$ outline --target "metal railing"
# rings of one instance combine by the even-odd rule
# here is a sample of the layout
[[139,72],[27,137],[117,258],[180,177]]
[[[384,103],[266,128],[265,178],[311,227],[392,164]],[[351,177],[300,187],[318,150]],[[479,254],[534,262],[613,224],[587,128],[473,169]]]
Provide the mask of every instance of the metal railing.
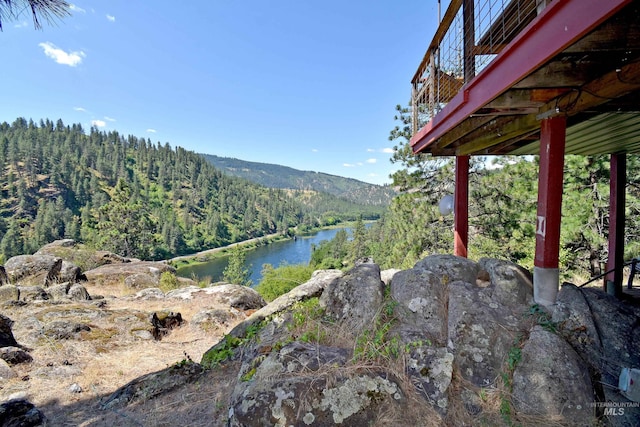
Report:
[[412,125],[414,134],[425,125],[462,89],[463,85],[469,81],[492,61],[495,57],[528,23],[532,21],[551,0],[452,0],[421,63],[412,80]]

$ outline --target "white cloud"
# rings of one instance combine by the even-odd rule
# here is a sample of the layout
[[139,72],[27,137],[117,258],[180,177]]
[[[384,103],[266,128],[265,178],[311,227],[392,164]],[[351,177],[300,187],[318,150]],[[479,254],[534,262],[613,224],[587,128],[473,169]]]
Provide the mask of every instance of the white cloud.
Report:
[[83,51],[79,51],[67,52],[59,48],[50,42],[43,42],[38,45],[43,48],[45,55],[53,59],[56,63],[60,64],[67,65],[74,67],[80,64],[86,55]]
[[92,126],[100,127],[104,127],[106,126],[106,122],[102,120],[92,120],[91,122]]
[[105,116],[104,119],[107,121],[114,122],[117,120],[108,116]]
[[373,164],[377,163],[377,159],[373,158],[371,158],[366,160],[366,163]]
[[115,22],[116,19],[115,16],[109,15],[107,14],[106,16],[107,20],[111,22]]
[[344,163],[343,162],[343,166],[346,167],[355,167],[355,165],[354,164]]
[[26,21],[22,21],[13,25],[15,26],[13,27],[18,28],[24,28],[28,26],[28,22]]
[[367,150],[365,151],[370,152],[375,152],[375,150],[371,148],[367,148]]
[[85,13],[86,11],[86,10],[81,8],[78,6],[74,4],[70,4],[69,7],[70,10],[76,12],[81,13]]
[[156,129],[150,128],[146,129],[146,132],[151,133],[155,133],[157,132]]
[[383,153],[392,154],[394,153],[394,149],[392,148],[387,148],[389,147],[385,148],[384,148],[381,150]]
[[318,149],[313,148],[313,149],[310,150],[315,153],[318,152]]
[[82,112],[86,112],[86,109],[82,107],[74,107],[74,110],[77,111]]

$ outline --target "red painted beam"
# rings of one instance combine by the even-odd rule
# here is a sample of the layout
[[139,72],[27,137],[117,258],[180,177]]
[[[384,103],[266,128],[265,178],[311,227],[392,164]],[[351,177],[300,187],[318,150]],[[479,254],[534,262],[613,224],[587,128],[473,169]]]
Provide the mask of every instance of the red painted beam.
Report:
[[465,85],[459,93],[424,127],[411,138],[411,146],[415,153],[424,151],[447,132],[519,81],[530,74],[563,50],[578,40],[625,6],[633,0],[558,0],[550,3],[537,18],[532,21],[515,39],[511,41],[495,59],[473,79]]
[[558,268],[559,259],[561,213],[563,182],[563,174],[566,128],[566,116],[558,116],[543,120],[541,124],[540,155],[536,236],[536,247],[534,265],[541,268],[554,269]]
[[626,158],[625,154],[612,154],[610,160],[610,204],[608,250],[607,271],[614,270],[606,276],[605,287],[606,291],[620,297],[622,293],[624,254],[625,205],[626,187]]
[[469,156],[456,156],[455,177],[454,226],[454,255],[460,256],[466,258],[468,253],[468,203],[469,181]]

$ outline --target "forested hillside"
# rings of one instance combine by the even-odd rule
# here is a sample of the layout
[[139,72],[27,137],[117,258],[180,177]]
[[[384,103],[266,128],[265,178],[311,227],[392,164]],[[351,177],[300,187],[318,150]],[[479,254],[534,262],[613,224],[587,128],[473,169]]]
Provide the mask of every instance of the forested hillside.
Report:
[[267,187],[288,189],[309,190],[331,194],[359,204],[378,206],[388,206],[396,193],[392,187],[375,185],[352,179],[319,172],[305,171],[279,165],[246,161],[233,158],[204,154],[205,158],[216,167],[224,172],[234,176],[238,176]]
[[365,207],[325,194],[301,191],[287,191],[263,187],[238,178],[227,176],[207,162],[202,156],[178,147],[153,142],[148,139],[121,135],[116,132],[102,132],[93,127],[88,133],[78,124],[66,125],[61,121],[40,120],[39,124],[20,118],[11,123],[0,123],[0,253],[5,259],[16,254],[31,253],[45,243],[62,238],[70,238],[126,256],[156,259],[193,252],[272,233],[290,233],[292,228],[302,229],[334,223],[362,215],[366,218],[376,218],[382,208]]

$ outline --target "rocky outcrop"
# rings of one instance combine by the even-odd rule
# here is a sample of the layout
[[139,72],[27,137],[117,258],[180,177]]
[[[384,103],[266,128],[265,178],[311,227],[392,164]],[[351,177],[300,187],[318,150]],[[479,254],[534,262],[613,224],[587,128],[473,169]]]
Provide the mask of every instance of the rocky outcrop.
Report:
[[219,284],[203,288],[195,286],[188,286],[171,291],[166,294],[166,298],[192,299],[196,299],[203,295],[207,295],[214,298],[219,304],[226,305],[241,310],[259,309],[267,304],[260,294],[250,287],[232,284]]
[[595,394],[588,370],[576,352],[559,336],[535,325],[522,349],[521,357],[513,374],[513,392],[512,399],[515,409],[520,413],[544,419],[566,419],[581,425],[592,425],[594,420],[594,412],[591,405],[595,400]]
[[[59,345],[112,339],[113,334],[123,334],[129,342],[142,342],[161,350],[173,337],[180,345],[193,337],[193,331],[207,331],[207,337],[227,333],[195,363],[186,353],[183,361],[137,379],[101,399],[100,407],[120,413],[172,393],[199,397],[186,405],[216,406],[225,416],[205,420],[210,425],[244,426],[267,425],[295,426],[372,425],[543,425],[584,426],[603,422],[616,426],[633,426],[640,415],[627,407],[626,415],[606,418],[596,402],[623,402],[627,399],[615,390],[602,388],[602,383],[616,384],[620,366],[640,366],[640,310],[596,290],[563,286],[553,314],[534,304],[530,275],[523,268],[503,260],[483,259],[478,262],[449,255],[433,255],[422,259],[412,269],[382,273],[376,264],[366,259],[347,272],[332,270],[316,272],[310,280],[268,304],[251,288],[228,284],[207,287],[187,286],[165,293],[153,286],[121,299],[127,304],[149,303],[153,312],[132,309],[108,310],[113,300],[106,297],[99,306],[88,296],[70,304],[68,296],[78,284],[60,283],[44,288],[14,287],[20,296],[13,302],[38,307],[21,324],[21,330],[32,343],[43,337]],[[89,281],[117,280],[135,287],[155,284],[162,271],[173,271],[165,264],[133,261],[102,266],[86,274]],[[81,368],[61,363],[39,367],[38,374],[74,378],[65,385],[67,393],[89,390],[78,378]],[[198,395],[199,387],[211,383],[221,387],[214,403],[209,395]],[[0,358],[0,377],[15,375],[20,369]],[[15,361],[20,347],[7,346],[0,353]],[[178,311],[173,306],[192,301],[197,310]],[[180,326],[161,342],[152,342],[176,326]],[[155,280],[137,280],[145,275]],[[23,300],[23,292],[34,297]]]
[[329,283],[320,297],[320,306],[324,308],[327,314],[343,325],[345,329],[357,335],[365,326],[370,324],[382,306],[384,289],[384,284],[380,278],[380,268],[376,264],[369,262],[357,265],[340,279]]
[[4,315],[0,314],[0,347],[18,346],[18,345],[13,335],[12,330],[13,321]]
[[[613,387],[599,385],[604,384],[617,385],[622,368],[640,367],[640,354],[634,350],[640,348],[640,306],[631,304],[626,304],[599,290],[579,288],[571,284],[564,284],[560,290],[552,318],[553,324],[557,326],[559,335],[579,354],[592,378],[596,380],[594,386],[597,396],[594,400],[603,400],[609,402],[627,402],[626,398]],[[619,413],[604,415],[604,404],[598,408],[598,415],[606,417],[609,425],[624,427],[638,425],[631,421],[640,419],[640,407],[633,405],[625,407],[623,417]]]
[[167,264],[162,262],[142,261],[134,261],[132,262],[124,262],[120,263],[106,264],[88,271],[84,273],[87,279],[94,281],[99,280],[120,281],[124,281],[130,276],[141,274],[151,275],[155,277],[159,280],[161,273],[166,272],[175,273],[175,269]]
[[60,239],[47,244],[46,244],[39,249],[34,255],[45,255],[60,256],[60,252],[61,248],[68,249],[77,247],[77,242],[72,239]]
[[136,273],[130,275],[124,279],[125,285],[131,288],[136,289],[141,289],[154,288],[158,287],[160,283],[160,279],[159,275],[155,274],[141,273]]
[[[56,256],[37,253],[33,255],[21,255],[10,258],[5,264],[6,273],[4,282],[17,284],[21,283],[25,285],[39,285],[45,288],[60,282],[67,282],[76,283],[82,280],[86,279],[79,268],[74,264]],[[0,277],[0,284],[3,282]]]
[[34,427],[43,425],[46,421],[44,414],[31,403],[23,399],[16,400],[13,400],[0,404],[0,425],[10,427],[8,426]]
[[[622,362],[633,367],[637,362],[632,348],[638,348],[638,310],[591,289],[578,299],[575,287],[562,289],[555,318],[533,303],[530,275],[520,267],[505,261],[484,259],[477,263],[457,257],[438,255],[425,258],[412,269],[395,273],[387,291],[381,283],[379,269],[372,263],[363,263],[325,287],[319,300],[320,318],[308,319],[310,311],[293,306],[276,311],[264,306],[261,321],[238,325],[230,335],[204,355],[203,362],[225,370],[225,363],[218,357],[226,351],[230,360],[241,362],[230,404],[230,425],[360,425],[378,422],[373,414],[394,413],[394,422],[421,425],[428,416],[436,424],[523,424],[593,425],[599,416],[594,403],[603,398],[602,388],[594,379],[600,378],[603,355],[613,364]],[[487,401],[487,392],[501,395],[500,410]],[[618,417],[614,425],[631,425],[633,418]],[[620,402],[626,398],[616,392],[607,398]],[[598,298],[599,308],[586,311]],[[603,353],[600,340],[611,350]],[[394,360],[402,360],[402,368],[398,370]],[[598,337],[598,331],[610,334],[607,338]],[[598,358],[600,365],[587,363]]]

